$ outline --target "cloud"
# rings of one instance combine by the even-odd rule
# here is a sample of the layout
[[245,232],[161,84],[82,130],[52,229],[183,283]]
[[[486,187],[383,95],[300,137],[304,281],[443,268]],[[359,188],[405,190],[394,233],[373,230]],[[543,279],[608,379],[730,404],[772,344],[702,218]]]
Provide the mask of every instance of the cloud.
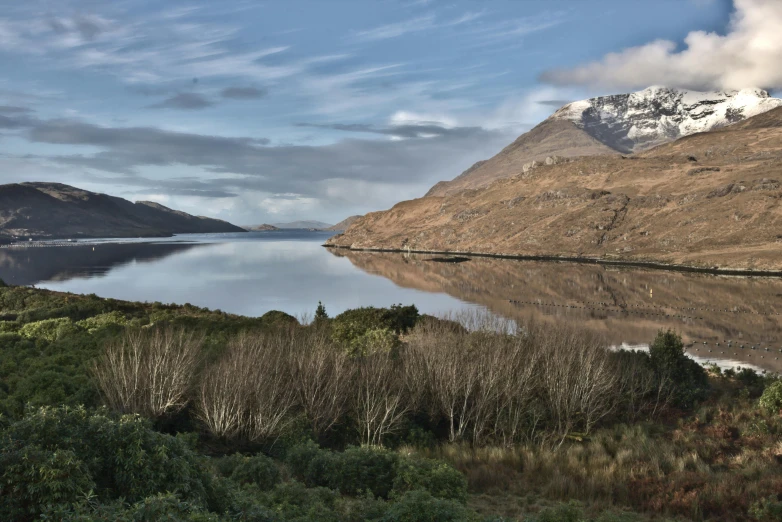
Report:
[[479,129],[471,127],[448,128],[433,122],[431,123],[421,123],[402,125],[394,125],[385,127],[381,127],[365,124],[341,124],[337,123],[333,124],[297,123],[296,126],[317,128],[349,132],[377,134],[406,139],[423,138],[429,138],[439,136],[452,136],[460,134],[469,134],[478,131]]
[[[73,120],[44,120],[16,118],[18,126],[26,126],[28,139],[34,143],[96,147],[98,151],[91,154],[52,155],[38,156],[38,160],[61,166],[86,169],[109,176],[107,183],[139,187],[149,191],[182,194],[195,190],[203,197],[227,197],[232,194],[254,191],[272,194],[292,194],[321,199],[333,204],[365,205],[367,187],[392,185],[419,197],[434,181],[450,178],[474,162],[495,153],[512,138],[506,133],[473,127],[447,129],[433,125],[419,128],[378,129],[347,125],[351,129],[420,138],[422,130],[426,130],[429,139],[382,140],[348,139],[322,146],[270,146],[265,138],[227,137],[168,131],[147,127],[109,127]],[[141,175],[143,169],[154,167],[183,167],[194,174],[190,177],[154,181]],[[362,185],[362,200],[350,199],[359,195],[348,190],[340,193],[333,192],[335,186],[349,187],[351,183]],[[386,190],[374,196],[375,201],[393,204],[392,192]],[[97,176],[89,180],[97,184],[104,176]]]
[[178,93],[157,104],[149,105],[148,108],[163,109],[194,110],[203,109],[214,105],[214,102],[197,93]]
[[221,95],[223,98],[244,100],[251,99],[259,99],[268,95],[268,90],[263,88],[233,86],[226,88],[221,91]]
[[368,41],[389,39],[399,37],[411,33],[440,28],[458,26],[482,17],[484,13],[478,13],[468,12],[457,18],[438,22],[434,15],[430,14],[399,22],[392,23],[380,26],[367,30],[356,32],[355,37],[360,40]]
[[0,129],[16,129],[26,127],[30,121],[29,117],[33,112],[30,108],[23,107],[0,105]]
[[600,60],[569,69],[552,69],[541,74],[541,80],[556,85],[584,85],[628,89],[660,84],[668,86],[703,90],[716,89],[739,89],[749,87],[782,88],[782,37],[782,2],[775,0],[734,0],[734,10],[726,35],[696,31],[687,34],[681,49],[672,41],[660,40],[607,55]]
[[534,102],[541,105],[559,108],[572,102],[574,100],[539,100]]
[[83,40],[89,41],[94,39],[109,28],[110,22],[106,19],[96,15],[90,14],[82,14],[77,16],[57,18],[53,17],[48,19],[48,26],[55,32],[64,35],[71,33],[78,33]]

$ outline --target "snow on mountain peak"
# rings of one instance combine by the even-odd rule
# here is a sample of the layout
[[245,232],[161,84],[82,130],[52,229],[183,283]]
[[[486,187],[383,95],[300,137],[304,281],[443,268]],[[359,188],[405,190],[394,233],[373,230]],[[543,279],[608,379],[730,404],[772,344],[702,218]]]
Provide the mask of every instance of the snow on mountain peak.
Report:
[[782,100],[770,97],[767,91],[757,88],[728,91],[710,92],[691,91],[658,86],[652,86],[634,93],[607,96],[574,102],[564,106],[552,115],[550,119],[569,120],[603,143],[621,152],[632,152],[642,150],[692,134],[712,130],[782,106]]

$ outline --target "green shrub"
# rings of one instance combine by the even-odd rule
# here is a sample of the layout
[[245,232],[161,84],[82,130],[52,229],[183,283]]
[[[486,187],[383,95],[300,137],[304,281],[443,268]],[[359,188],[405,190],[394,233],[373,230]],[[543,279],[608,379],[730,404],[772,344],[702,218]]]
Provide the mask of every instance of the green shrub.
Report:
[[20,325],[14,321],[0,321],[0,333],[13,333],[18,331]]
[[392,488],[395,474],[395,468],[399,458],[397,454],[387,449],[375,447],[351,447],[340,453],[335,453],[338,457],[337,475],[332,487],[347,495],[357,496],[369,490],[376,497],[387,498]]
[[41,518],[48,520],[63,522],[93,522],[100,521],[123,522],[153,522],[164,521],[179,522],[219,522],[220,518],[214,514],[203,511],[200,507],[189,502],[184,501],[171,494],[160,494],[148,497],[132,505],[128,506],[121,502],[115,502],[107,504],[98,504],[87,502],[83,502],[74,508],[64,508],[50,510]]
[[445,462],[421,458],[409,457],[399,459],[395,471],[395,477],[393,483],[393,494],[396,498],[412,490],[424,490],[430,493],[433,497],[458,501],[464,503],[467,499],[467,479],[463,474]]
[[200,459],[184,440],[153,431],[149,422],[135,416],[114,417],[102,411],[92,413],[82,408],[43,408],[14,423],[4,431],[3,447],[20,448],[28,446],[52,453],[66,452],[86,465],[90,478],[96,485],[96,494],[103,500],[122,498],[132,503],[163,491],[175,493],[183,500],[203,505],[207,494],[205,488],[207,471]]
[[92,333],[102,328],[117,326],[128,326],[128,320],[124,314],[118,311],[113,311],[108,313],[97,315],[77,322],[76,325]]
[[314,442],[310,441],[303,444],[296,445],[289,449],[285,458],[285,462],[294,478],[311,487],[318,486],[325,486],[331,481],[336,469],[336,460],[333,456],[332,452],[319,448]]
[[390,308],[365,307],[345,311],[334,318],[331,324],[332,332],[332,339],[352,352],[361,354],[374,343],[379,345],[380,349],[389,349],[396,345],[398,335],[405,332],[414,326],[419,316],[417,308],[413,306],[394,305]]
[[755,520],[762,522],[777,522],[782,520],[782,502],[776,496],[771,496],[753,503],[750,508],[749,515]]
[[273,328],[280,328],[298,326],[299,322],[295,317],[282,311],[273,310],[265,313],[261,318],[263,326]]
[[36,339],[43,339],[51,342],[70,334],[74,333],[78,330],[70,318],[64,317],[62,318],[48,319],[24,324],[19,330],[20,335],[24,337]]
[[234,464],[233,469],[230,475],[231,479],[240,484],[253,484],[262,490],[268,490],[274,487],[280,480],[280,472],[276,463],[270,458],[263,455],[248,456],[236,455],[229,458],[234,460]]
[[471,512],[460,503],[455,501],[436,498],[425,491],[418,490],[407,492],[395,502],[391,504],[382,520],[384,522],[418,522],[422,521],[433,522],[462,522],[479,519],[477,515]]
[[759,400],[759,406],[769,413],[777,413],[782,411],[782,380],[777,380],[765,388]]
[[351,447],[340,453],[320,449],[313,442],[291,448],[285,460],[293,476],[309,487],[325,487],[339,491],[344,495],[358,496],[368,491],[378,497],[387,498],[392,488],[398,456],[393,452],[382,448],[366,447]]
[[679,407],[690,408],[705,397],[709,387],[707,372],[694,361],[686,356],[681,337],[672,331],[659,331],[650,348],[650,361],[658,377],[672,387],[674,404]]
[[23,445],[14,442],[0,451],[0,520],[31,520],[48,507],[67,506],[76,502],[84,495],[94,489],[95,485],[84,462],[78,458],[74,452],[67,450],[47,450],[35,445]]
[[349,344],[349,354],[355,356],[360,356],[369,355],[375,353],[389,353],[399,347],[401,343],[397,334],[387,328],[381,329],[370,329],[354,339]]
[[326,488],[307,488],[296,481],[287,483],[278,484],[274,489],[260,496],[259,501],[278,516],[280,521],[315,522],[341,522],[341,519],[334,510],[339,496],[333,491]]

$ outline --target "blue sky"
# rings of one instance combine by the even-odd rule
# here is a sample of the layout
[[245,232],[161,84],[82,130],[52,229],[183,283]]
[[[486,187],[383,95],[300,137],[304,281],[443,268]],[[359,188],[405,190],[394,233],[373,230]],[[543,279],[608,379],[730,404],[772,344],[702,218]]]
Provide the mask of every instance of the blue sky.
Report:
[[[747,78],[771,89],[782,85],[778,78],[743,72],[737,81],[720,70],[689,66],[703,61],[698,46],[733,52],[749,34],[765,54],[767,41],[752,35],[780,29],[774,0],[586,0],[318,0],[193,2],[189,1],[4,1],[0,2],[0,159],[0,182],[57,181],[134,200],[149,199],[189,212],[219,217],[241,224],[310,219],[336,222],[348,215],[387,208],[401,200],[423,195],[436,181],[453,178],[477,160],[488,158],[567,101],[679,81],[692,88],[732,88]],[[767,59],[778,59],[776,42]]]

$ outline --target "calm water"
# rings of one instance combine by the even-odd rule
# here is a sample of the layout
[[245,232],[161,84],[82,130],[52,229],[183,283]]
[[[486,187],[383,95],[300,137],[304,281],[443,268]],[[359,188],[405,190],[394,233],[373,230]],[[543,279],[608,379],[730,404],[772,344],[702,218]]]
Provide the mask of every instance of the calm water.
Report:
[[255,317],[275,308],[297,316],[312,315],[320,299],[331,315],[360,306],[388,306],[395,303],[414,304],[423,312],[438,315],[477,307],[522,322],[568,324],[596,332],[615,346],[644,346],[660,328],[677,330],[689,345],[689,353],[701,362],[714,361],[723,366],[747,365],[782,372],[782,278],[744,278],[593,265],[472,258],[458,263],[438,261],[436,256],[356,252],[326,249],[321,246],[330,233],[302,231],[277,231],[240,234],[186,235],[168,239],[121,241],[98,240],[70,246],[49,245],[0,249],[0,278],[10,283],[131,300],[192,304]]
[[249,316],[259,316],[270,310],[282,310],[296,316],[313,315],[320,299],[331,315],[360,306],[388,306],[395,303],[414,304],[424,313],[441,314],[474,306],[442,293],[435,293],[400,287],[384,277],[369,274],[354,266],[348,259],[336,257],[321,245],[332,233],[303,231],[273,231],[241,234],[184,235],[164,240],[137,240],[120,242],[104,240],[83,241],[74,246],[44,246],[0,249],[0,278],[11,284],[33,285],[42,288],[130,300],[171,303],[187,303]]

